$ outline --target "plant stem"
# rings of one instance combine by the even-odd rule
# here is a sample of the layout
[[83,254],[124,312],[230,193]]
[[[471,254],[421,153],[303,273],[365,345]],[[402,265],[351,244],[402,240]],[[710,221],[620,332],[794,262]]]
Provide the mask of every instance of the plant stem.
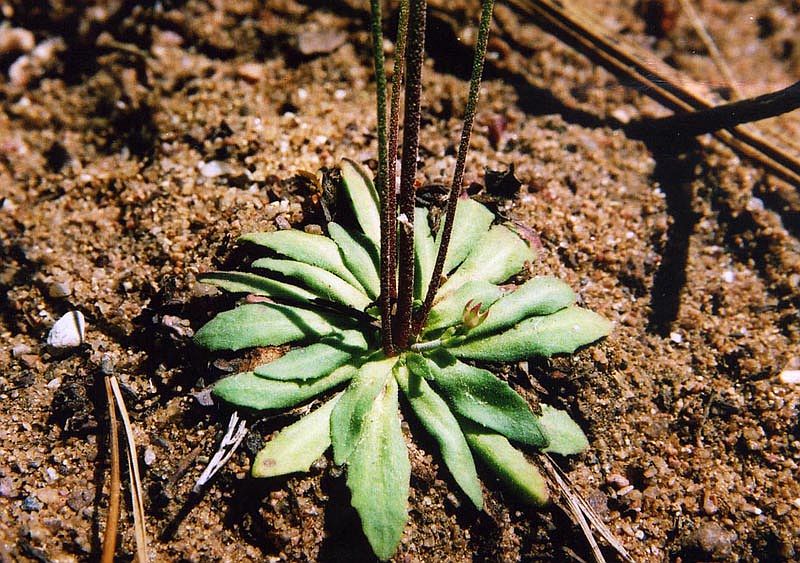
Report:
[[110,497],[103,543],[101,559],[101,563],[113,563],[115,555],[120,511],[120,468],[119,439],[114,398],[109,377],[105,376],[105,385],[108,405],[110,429],[111,469],[111,476],[109,490]]
[[461,189],[467,153],[469,149],[471,134],[478,100],[493,9],[494,0],[483,0],[478,36],[475,48],[470,86],[455,169],[447,204],[445,221],[442,227],[443,230],[434,268],[423,305],[415,320],[413,330],[414,335],[418,334],[425,323],[442,280],[443,269],[450,241],[457,204]]
[[390,304],[395,304],[397,296],[396,278],[397,272],[397,251],[396,247],[397,229],[396,217],[397,213],[396,189],[397,161],[401,88],[403,82],[405,62],[405,51],[407,35],[409,6],[408,0],[401,0],[397,33],[390,105],[387,156],[387,196],[387,207],[383,220],[391,245],[382,256],[382,264],[386,262],[386,272],[382,270],[381,275],[386,277],[388,283]]
[[376,79],[378,155],[378,170],[377,177],[378,191],[381,197],[381,268],[380,277],[381,291],[380,300],[383,349],[388,356],[393,355],[392,322],[392,309],[394,278],[394,238],[396,196],[394,188],[394,173],[390,176],[388,172],[386,107],[387,87],[383,46],[381,0],[371,0],[371,25],[373,60]]
[[396,332],[394,342],[397,348],[406,349],[411,335],[411,322],[414,276],[413,222],[414,218],[415,190],[414,184],[419,146],[420,105],[424,51],[426,16],[426,0],[411,0],[410,5],[406,60],[405,106],[403,129],[404,133],[401,169],[399,211],[406,219],[398,232],[398,307],[395,328]]

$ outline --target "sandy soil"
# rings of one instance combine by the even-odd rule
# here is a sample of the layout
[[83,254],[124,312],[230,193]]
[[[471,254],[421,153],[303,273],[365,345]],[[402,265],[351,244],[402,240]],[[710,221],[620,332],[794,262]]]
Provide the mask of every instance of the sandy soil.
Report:
[[[4,561],[94,561],[100,545],[108,500],[108,427],[102,376],[114,372],[123,385],[140,446],[152,555],[158,561],[367,560],[371,558],[338,468],[323,458],[308,475],[264,482],[249,479],[246,468],[264,438],[290,418],[276,415],[255,422],[245,445],[202,497],[189,494],[230,414],[221,406],[203,407],[193,394],[236,365],[238,360],[210,358],[191,346],[191,332],[227,303],[193,281],[197,271],[238,264],[234,241],[241,232],[320,224],[321,214],[298,171],[334,166],[344,156],[367,162],[375,156],[373,96],[364,3],[247,0],[77,3],[14,0],[0,7],[17,34],[0,48],[0,400],[0,558]],[[590,436],[590,452],[560,464],[637,561],[792,561],[800,557],[799,387],[779,380],[782,369],[799,369],[800,208],[776,182],[720,145],[705,141],[669,155],[626,137],[617,118],[664,114],[664,110],[501,5],[498,20],[466,181],[482,182],[485,168],[502,169],[513,163],[523,187],[515,194],[480,196],[537,232],[545,250],[534,271],[559,275],[579,291],[582,301],[616,322],[610,339],[575,356],[508,368],[509,379],[523,392],[570,410]],[[591,559],[585,539],[559,509],[536,511],[520,506],[484,473],[488,507],[477,515],[454,488],[428,440],[413,425],[411,518],[396,560],[418,561]],[[696,4],[746,93],[756,94],[788,85],[800,69],[797,1],[706,1]],[[448,182],[463,109],[475,4],[435,3],[432,13],[423,120],[422,184]],[[700,80],[721,85],[717,72],[683,14],[668,27],[627,1],[597,3],[606,24]],[[50,326],[68,310],[80,310],[87,318],[86,344],[62,353],[45,345]],[[130,512],[123,506],[122,561],[134,558]],[[800,126],[797,114],[775,122],[790,137]],[[644,2],[673,9],[677,2]]]

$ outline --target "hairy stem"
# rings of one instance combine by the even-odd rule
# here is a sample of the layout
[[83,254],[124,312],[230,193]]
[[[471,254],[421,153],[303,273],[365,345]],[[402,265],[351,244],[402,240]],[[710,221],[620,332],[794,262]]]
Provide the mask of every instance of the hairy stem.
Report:
[[413,330],[414,335],[418,334],[426,321],[435,299],[436,294],[442,281],[443,269],[450,241],[457,203],[461,190],[466,159],[478,100],[493,9],[494,0],[483,0],[478,36],[475,48],[470,85],[455,169],[447,204],[445,220],[443,226],[441,241],[432,275],[423,304],[415,320]]
[[397,268],[397,251],[396,246],[397,230],[396,185],[401,89],[403,81],[405,65],[405,51],[407,35],[409,4],[409,0],[401,0],[400,7],[392,84],[390,105],[387,156],[387,190],[391,190],[391,198],[387,198],[387,207],[384,211],[383,219],[391,246],[382,256],[382,263],[386,263],[386,273],[382,270],[381,275],[386,277],[388,281],[390,303],[395,304],[397,296],[396,278]]
[[419,145],[420,108],[426,17],[426,0],[410,0],[409,25],[407,44],[406,65],[405,105],[403,128],[404,134],[402,153],[399,206],[399,212],[406,217],[398,231],[398,293],[395,342],[397,348],[406,349],[411,335],[411,320],[414,277],[413,230],[415,196],[414,184]]
[[393,355],[392,322],[392,305],[394,289],[394,239],[396,196],[394,188],[394,173],[390,176],[388,171],[386,107],[387,85],[383,47],[381,0],[371,0],[371,25],[373,60],[376,79],[378,155],[377,185],[381,200],[381,266],[380,279],[381,291],[380,300],[383,349],[387,355]]

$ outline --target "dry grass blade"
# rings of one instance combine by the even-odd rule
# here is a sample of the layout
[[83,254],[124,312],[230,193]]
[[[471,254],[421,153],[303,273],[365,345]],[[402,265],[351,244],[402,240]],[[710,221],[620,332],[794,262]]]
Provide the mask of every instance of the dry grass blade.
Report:
[[679,0],[682,9],[689,19],[692,26],[698,36],[706,48],[712,61],[719,71],[723,78],[727,86],[731,89],[733,100],[744,98],[744,96],[741,90],[738,86],[731,70],[713,39],[706,29],[699,15],[692,4],[691,0]]
[[224,466],[231,457],[247,434],[246,424],[244,420],[239,420],[237,411],[231,415],[226,432],[221,441],[216,452],[198,479],[193,488],[193,493],[199,493],[204,485]]
[[[677,71],[642,48],[627,43],[606,28],[596,19],[575,3],[567,0],[509,0],[509,4],[543,28],[619,77],[637,84],[641,90],[660,103],[678,113],[711,108],[719,103],[706,88]],[[753,125],[741,125],[730,130],[717,131],[714,135],[736,151],[757,162],[770,172],[796,186],[800,186],[800,158],[775,142]]]
[[116,378],[112,376],[109,381],[123,424],[127,445],[127,458],[131,483],[131,494],[134,522],[134,529],[138,563],[146,563],[149,559],[147,552],[147,540],[142,485],[138,467],[135,441],[128,413]]
[[106,526],[104,535],[101,559],[101,563],[113,563],[116,550],[116,542],[120,510],[120,462],[118,429],[116,415],[115,402],[109,376],[105,376],[105,380],[110,426],[111,467],[110,494]]
[[569,479],[553,461],[549,455],[543,454],[538,456],[547,476],[559,491],[568,512],[581,527],[592,549],[593,554],[597,562],[605,561],[597,543],[592,533],[592,528],[603,538],[608,545],[614,549],[622,560],[630,563],[634,561],[623,545],[619,542],[591,507],[574,489]]

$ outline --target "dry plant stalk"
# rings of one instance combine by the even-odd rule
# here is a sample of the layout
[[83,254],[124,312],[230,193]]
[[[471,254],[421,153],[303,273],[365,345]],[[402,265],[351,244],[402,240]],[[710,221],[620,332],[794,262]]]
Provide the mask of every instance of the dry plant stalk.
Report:
[[[139,563],[146,563],[149,559],[147,552],[147,541],[142,482],[139,472],[135,441],[132,425],[116,377],[108,376],[106,380],[107,384],[111,389],[115,403],[120,412],[127,445],[127,458],[129,473],[131,480],[131,498],[134,522],[134,531],[136,546],[136,558]],[[116,426],[116,420],[111,425]]]
[[[603,26],[600,22],[575,3],[568,0],[510,0],[510,5],[533,20],[544,29],[618,76],[635,83],[652,98],[677,113],[711,108],[717,105],[705,88],[660,60],[644,49],[628,43]],[[795,185],[800,185],[800,157],[779,146],[756,126],[749,124],[735,127],[730,130],[715,131],[714,135],[737,152],[759,163],[771,173]]]
[[105,381],[110,427],[111,472],[109,505],[101,558],[101,563],[113,563],[116,550],[116,541],[120,511],[120,465],[118,428],[116,416],[115,402],[109,376],[105,376]]

